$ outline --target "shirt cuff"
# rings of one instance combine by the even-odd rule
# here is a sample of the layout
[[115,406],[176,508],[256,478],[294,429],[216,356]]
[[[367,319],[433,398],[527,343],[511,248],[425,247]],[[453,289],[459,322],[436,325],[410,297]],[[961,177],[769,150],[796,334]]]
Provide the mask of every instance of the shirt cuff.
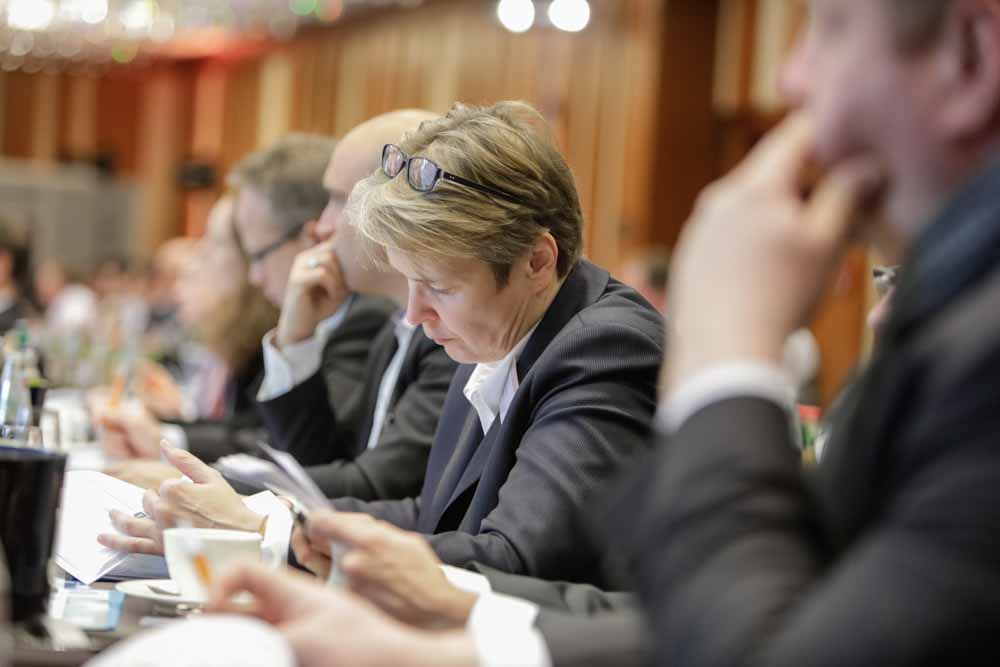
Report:
[[786,409],[790,414],[794,414],[795,393],[787,377],[780,367],[758,362],[738,362],[718,365],[704,370],[685,382],[662,403],[658,412],[659,425],[668,433],[675,432],[689,418],[707,406],[723,400],[739,397],[755,397],[771,401]]
[[161,439],[166,440],[172,447],[184,450],[188,450],[188,442],[186,434],[183,428],[177,424],[161,423],[160,430],[160,435]]
[[263,348],[265,376],[257,397],[258,401],[268,401],[286,393],[312,376],[319,370],[322,362],[322,352],[323,344],[319,337],[315,335],[302,341],[286,346],[279,350],[274,343],[275,331],[267,333],[263,340]]
[[479,597],[473,609],[466,627],[475,644],[479,667],[552,667],[551,657],[541,634],[534,625],[539,609],[536,605],[521,599],[495,593],[487,593]]
[[271,491],[265,491],[254,495],[244,498],[244,504],[255,513],[267,516],[267,520],[262,545],[262,562],[269,567],[276,569],[282,566],[286,563],[293,523],[292,516],[286,504],[280,500]]
[[448,565],[440,565],[441,569],[446,578],[451,585],[465,592],[480,595],[488,594],[492,591],[491,585],[488,578],[478,573]]

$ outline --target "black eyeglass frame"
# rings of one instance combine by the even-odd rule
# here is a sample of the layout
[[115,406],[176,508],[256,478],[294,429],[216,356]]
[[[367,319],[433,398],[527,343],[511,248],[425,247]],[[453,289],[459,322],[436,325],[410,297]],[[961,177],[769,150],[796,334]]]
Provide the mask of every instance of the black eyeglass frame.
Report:
[[255,251],[244,250],[248,263],[252,265],[261,262],[277,250],[297,237],[305,226],[306,222],[302,222],[290,228],[277,239],[273,242]]
[[[413,190],[426,193],[432,191],[441,179],[476,190],[482,193],[505,199],[513,203],[528,206],[524,200],[503,190],[467,179],[442,169],[434,162],[427,158],[418,156],[410,157],[398,146],[394,144],[385,144],[383,148],[381,166],[384,175],[391,180],[401,172],[406,171],[406,181]],[[411,172],[415,163],[423,163],[431,165],[436,171],[429,187],[424,188],[412,177]],[[395,149],[403,159],[399,171],[391,175],[387,165],[388,151]]]

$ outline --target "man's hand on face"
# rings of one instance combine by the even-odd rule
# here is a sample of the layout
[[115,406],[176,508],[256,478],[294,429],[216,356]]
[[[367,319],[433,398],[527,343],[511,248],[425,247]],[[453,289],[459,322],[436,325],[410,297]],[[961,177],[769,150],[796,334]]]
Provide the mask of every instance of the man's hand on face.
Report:
[[738,168],[703,192],[678,244],[671,280],[671,318],[673,326],[668,363],[664,365],[664,387],[668,392],[703,369],[727,362],[756,361],[780,365],[783,343],[791,332],[807,323],[830,277],[863,218],[862,212],[882,187],[882,170],[870,158],[847,160],[827,173],[808,197],[803,194],[814,148],[813,127],[803,114],[793,114],[768,136]]
[[345,283],[339,262],[329,242],[325,242],[299,253],[296,257],[288,280],[274,343],[280,348],[308,339],[314,334],[316,326],[325,319],[333,315],[349,296],[350,292]]
[[428,628],[460,628],[466,623],[476,600],[476,596],[458,589],[449,583],[441,569],[441,563],[423,537],[374,519],[367,515],[318,510],[309,516],[304,537],[310,551],[301,553],[313,563],[324,560],[328,572],[330,541],[338,542],[348,549],[338,562],[341,571],[347,578],[352,589],[397,619],[411,625]]
[[180,478],[170,479],[162,483],[158,492],[147,491],[143,497],[144,510],[148,518],[129,517],[113,511],[111,515],[116,528],[125,535],[103,534],[97,539],[102,545],[124,551],[142,553],[162,553],[162,530],[180,525],[195,527],[219,528],[258,532],[263,532],[266,517],[259,515],[247,508],[242,499],[216,470],[206,465],[188,452],[163,446],[163,452],[168,461],[190,480]]
[[[355,595],[326,587],[314,579],[292,572],[272,572],[259,565],[243,564],[224,576],[212,592],[208,608],[211,612],[250,614],[274,626],[290,644],[301,667],[474,667],[477,663],[475,649],[470,639],[463,633],[424,633],[405,627]],[[232,596],[243,591],[253,594],[254,602],[250,608],[230,602]]]

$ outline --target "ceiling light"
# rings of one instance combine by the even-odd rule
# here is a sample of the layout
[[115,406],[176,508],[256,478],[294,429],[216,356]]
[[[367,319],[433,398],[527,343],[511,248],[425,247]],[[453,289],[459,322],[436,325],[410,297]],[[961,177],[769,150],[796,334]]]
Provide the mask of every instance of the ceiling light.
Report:
[[535,17],[535,9],[532,0],[500,0],[497,6],[497,16],[503,26],[508,30],[512,32],[519,33],[524,32],[530,29],[534,23]]
[[55,6],[51,0],[10,0],[7,9],[7,22],[10,27],[16,29],[37,31],[46,29],[52,22],[55,16]]
[[136,0],[123,9],[120,16],[121,23],[126,29],[130,35],[139,35],[148,33],[153,24],[155,17],[155,8],[152,2],[148,0]]
[[107,18],[108,10],[108,0],[61,0],[59,7],[59,16],[62,20],[69,21],[81,21],[90,24],[96,24],[102,22]]
[[577,32],[583,30],[589,23],[591,10],[587,0],[553,0],[549,6],[548,13],[549,20],[558,29],[569,32]]

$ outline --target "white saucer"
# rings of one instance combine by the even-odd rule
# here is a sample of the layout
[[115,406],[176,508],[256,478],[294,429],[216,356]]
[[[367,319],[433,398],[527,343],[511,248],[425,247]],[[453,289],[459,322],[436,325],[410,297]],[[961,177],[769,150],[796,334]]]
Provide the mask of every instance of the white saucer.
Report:
[[[187,598],[180,594],[173,595],[160,591],[178,592],[177,584],[170,579],[151,579],[149,580],[132,580],[119,582],[115,588],[127,595],[169,604],[201,605],[205,601],[192,598]],[[161,590],[154,590],[151,586],[155,588]]]

